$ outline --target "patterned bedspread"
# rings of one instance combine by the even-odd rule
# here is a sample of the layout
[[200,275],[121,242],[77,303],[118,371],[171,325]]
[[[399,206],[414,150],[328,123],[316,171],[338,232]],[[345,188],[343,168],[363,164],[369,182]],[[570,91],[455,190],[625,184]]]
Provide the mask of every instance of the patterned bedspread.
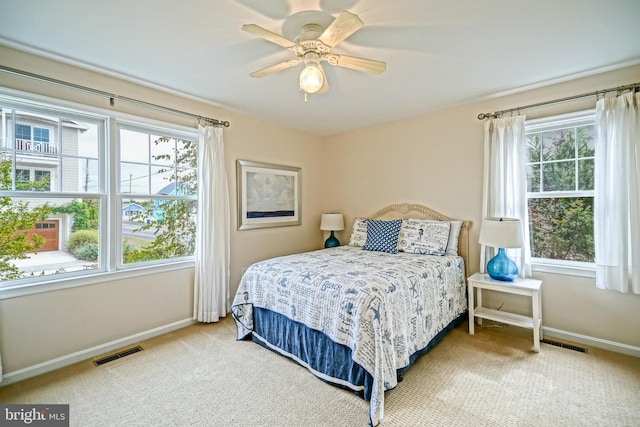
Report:
[[322,332],[335,342],[350,347],[354,361],[363,367],[374,379],[370,403],[370,423],[377,426],[383,416],[384,391],[397,386],[397,370],[410,365],[410,356],[426,347],[437,334],[467,309],[467,304],[463,261],[461,257],[420,255],[400,252],[395,254],[367,251],[357,247],[342,246],[334,248],[270,259],[252,265],[244,274],[232,305],[232,312],[238,328],[238,340],[248,336],[253,328],[253,306],[261,307],[284,315],[311,328]]

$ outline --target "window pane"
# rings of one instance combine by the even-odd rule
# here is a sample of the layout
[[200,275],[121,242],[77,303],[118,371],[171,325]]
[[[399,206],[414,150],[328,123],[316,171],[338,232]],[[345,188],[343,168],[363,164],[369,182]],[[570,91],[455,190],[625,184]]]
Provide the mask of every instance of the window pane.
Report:
[[16,124],[16,127],[15,132],[16,138],[30,140],[31,138],[31,127],[26,125],[18,124]]
[[179,187],[178,194],[183,195],[197,195],[197,169],[189,169],[179,168],[178,173],[178,181]]
[[5,232],[11,232],[14,236],[12,249],[2,251],[4,256],[9,255],[8,265],[0,269],[0,281],[11,280],[39,276],[46,276],[97,268],[100,257],[98,228],[100,212],[100,204],[98,199],[13,198],[3,198],[8,204],[3,208],[0,217],[0,228]]
[[16,169],[15,176],[16,176],[15,181],[16,189],[18,190],[22,190],[29,189],[30,177],[30,170],[24,169]]
[[174,195],[176,187],[175,174],[171,167],[166,167],[152,166],[151,169],[152,173],[151,186],[151,194]]
[[191,168],[197,168],[197,144],[195,141],[183,140],[177,140],[177,161],[178,165]]
[[587,262],[594,262],[595,255],[594,248],[593,197],[581,197],[579,198],[549,198],[529,199],[529,216],[532,257],[552,259]]
[[578,157],[582,158],[585,157],[593,157],[595,154],[595,143],[596,135],[595,126],[583,126],[576,129],[577,133],[578,151]]
[[595,167],[595,161],[592,159],[585,160],[578,160],[578,179],[579,177],[578,188],[580,190],[594,190],[594,185],[595,177],[594,173]]
[[123,200],[121,206],[122,216],[122,262],[126,264],[140,262],[176,258],[193,255],[195,246],[195,226],[196,200],[169,200],[160,198],[156,200],[128,199]]
[[134,164],[122,162],[121,165],[121,173],[120,180],[121,178],[120,193],[143,194],[149,194],[149,165]]
[[152,135],[150,140],[154,141],[151,148],[152,163],[160,165],[174,165],[176,161],[175,155],[176,151],[176,141],[172,138],[163,137]]
[[529,162],[540,162],[541,143],[540,138],[541,140],[541,134],[532,134],[527,136],[527,144],[528,158]]
[[45,142],[49,142],[49,130],[47,129],[34,127],[33,130],[33,139],[34,141]]
[[537,192],[541,191],[540,186],[540,165],[538,164],[527,165],[527,192]]
[[149,134],[124,129],[120,129],[120,157],[122,161],[149,163]]
[[570,161],[566,162],[560,162],[543,164],[543,191],[568,191],[575,190],[575,165],[574,161]]
[[77,155],[83,157],[98,158],[99,154],[99,129],[97,124],[91,123],[82,123],[83,129],[79,135]]
[[77,178],[77,185],[74,189],[68,191],[83,192],[85,193],[90,192],[94,193],[99,192],[99,165],[97,159],[81,158],[72,158],[68,161],[72,161],[76,162]]
[[575,158],[574,128],[564,129],[554,131],[544,132],[542,142],[543,146],[542,151],[542,157],[544,161],[560,160],[564,159]]
[[34,178],[33,189],[41,191],[50,191],[51,187],[51,172],[44,170],[34,170]]

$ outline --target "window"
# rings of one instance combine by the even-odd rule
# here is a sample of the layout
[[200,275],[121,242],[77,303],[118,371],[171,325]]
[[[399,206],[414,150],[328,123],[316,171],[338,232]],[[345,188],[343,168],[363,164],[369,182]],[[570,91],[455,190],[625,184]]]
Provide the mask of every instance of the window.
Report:
[[531,249],[534,260],[555,262],[560,261],[561,264],[578,266],[582,263],[593,263],[595,258],[593,214],[595,145],[596,135],[593,112],[591,111],[526,122],[527,156],[527,188]]
[[[169,261],[192,261],[195,242],[196,178],[196,131],[191,129],[143,120],[139,122],[120,121],[114,112],[103,113],[63,107],[0,95],[0,290],[15,285],[39,285],[46,282],[42,276],[76,277],[165,264]],[[68,258],[68,262],[48,261],[47,251],[58,251]]]
[[16,190],[27,190],[46,191],[50,191],[51,177],[51,170],[23,169],[16,168],[15,173],[15,186]]
[[122,213],[121,234],[121,263],[126,264],[142,261],[152,261],[193,255],[195,248],[195,224],[197,184],[196,145],[192,135],[184,135],[123,123],[118,125],[120,154],[120,177],[118,202]]

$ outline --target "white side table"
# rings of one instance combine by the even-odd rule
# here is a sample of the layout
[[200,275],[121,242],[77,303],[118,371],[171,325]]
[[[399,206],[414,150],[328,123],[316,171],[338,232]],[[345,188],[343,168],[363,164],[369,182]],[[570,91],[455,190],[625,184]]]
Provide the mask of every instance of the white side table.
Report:
[[[475,318],[479,319],[477,324],[482,325],[482,319],[488,319],[525,328],[533,329],[534,351],[540,352],[540,341],[543,337],[542,328],[541,291],[542,281],[528,278],[517,278],[510,282],[492,279],[488,274],[476,273],[468,278],[469,329],[469,333],[473,336]],[[494,290],[493,291],[530,296],[532,300],[532,316],[526,316],[492,309],[482,306],[482,289]],[[474,288],[477,292],[477,306],[474,300]]]

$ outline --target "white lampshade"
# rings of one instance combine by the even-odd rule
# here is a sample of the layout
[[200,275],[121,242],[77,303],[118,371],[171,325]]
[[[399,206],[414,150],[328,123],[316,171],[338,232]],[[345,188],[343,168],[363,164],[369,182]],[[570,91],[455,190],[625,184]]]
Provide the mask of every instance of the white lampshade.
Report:
[[309,62],[304,67],[300,74],[299,81],[300,87],[307,93],[312,94],[318,92],[322,87],[324,83],[324,77],[321,71],[315,63]]
[[483,219],[479,239],[480,244],[492,247],[501,248],[521,248],[523,245],[523,241],[521,221],[515,218],[504,218],[490,217]]
[[326,231],[339,231],[344,230],[344,224],[343,215],[338,213],[326,213],[322,215],[322,216],[320,229]]

